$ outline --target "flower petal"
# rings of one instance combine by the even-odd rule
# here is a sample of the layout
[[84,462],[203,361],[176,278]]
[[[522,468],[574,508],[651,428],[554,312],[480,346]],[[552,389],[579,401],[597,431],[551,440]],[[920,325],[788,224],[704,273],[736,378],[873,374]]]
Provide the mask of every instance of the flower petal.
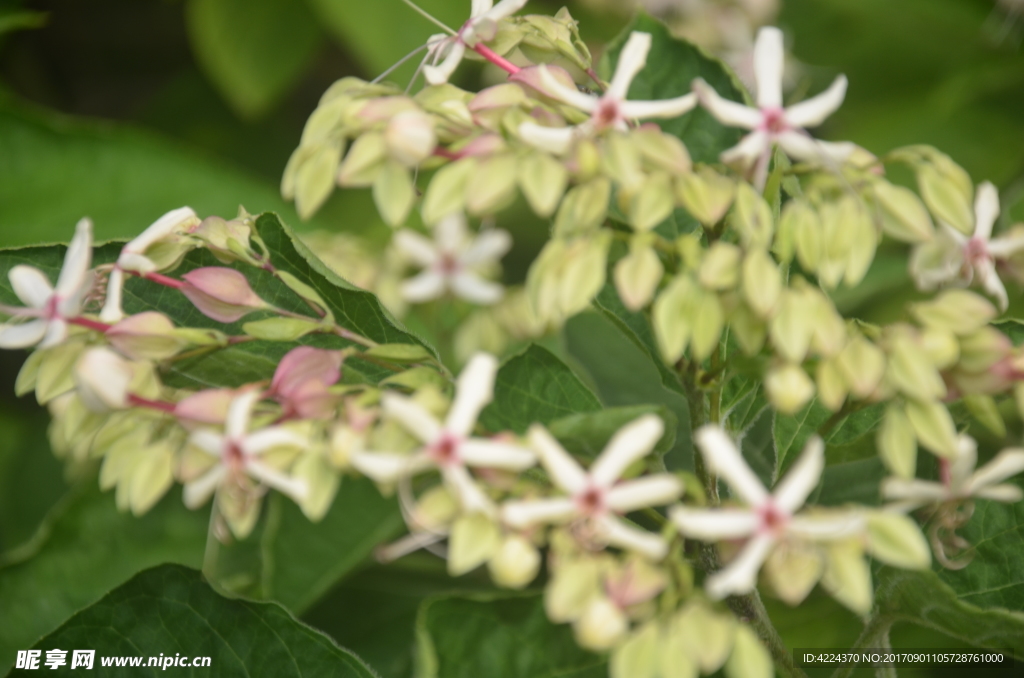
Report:
[[682,483],[675,476],[668,474],[657,474],[621,483],[614,486],[607,492],[605,501],[610,508],[616,512],[623,513],[646,507],[658,506],[668,504],[676,500],[683,492]]
[[199,429],[192,432],[189,438],[189,442],[196,447],[212,456],[219,458],[222,456],[225,439],[223,435],[211,429]]
[[786,526],[786,532],[793,536],[810,541],[822,541],[844,539],[864,532],[867,526],[864,516],[853,512],[846,512],[830,514],[822,513],[810,515],[800,515],[792,517]]
[[255,461],[248,461],[245,467],[248,474],[262,483],[279,491],[297,502],[304,500],[309,492],[309,487],[306,481],[292,477],[264,463]]
[[982,259],[975,263],[973,268],[975,281],[991,296],[996,299],[1001,312],[1005,312],[1008,307],[1008,295],[1004,285],[999,276],[991,259]]
[[198,224],[198,218],[194,210],[186,206],[169,211],[157,219],[138,236],[132,240],[123,248],[122,253],[143,254],[153,244],[173,234],[184,222],[194,220]]
[[785,109],[784,115],[787,122],[794,127],[803,128],[814,127],[819,125],[840,107],[844,99],[848,83],[847,79],[843,74],[835,79],[830,87],[820,94],[789,107]]
[[226,468],[222,465],[218,464],[207,472],[196,479],[184,485],[183,494],[183,504],[190,509],[195,509],[204,504],[215,491],[227,474]]
[[85,217],[78,222],[75,234],[68,247],[60,274],[55,289],[56,293],[61,297],[68,297],[80,292],[88,280],[92,254],[92,222]]
[[28,308],[41,309],[45,307],[53,293],[53,289],[49,281],[41,271],[33,267],[25,265],[17,265],[10,269],[8,276],[15,294]]
[[824,443],[820,437],[814,436],[807,443],[799,459],[795,462],[781,482],[778,483],[773,493],[774,501],[780,509],[791,515],[802,505],[811,492],[819,483],[824,466]]
[[469,439],[458,446],[458,455],[466,465],[474,467],[505,469],[515,471],[522,471],[535,465],[537,460],[533,453],[516,445],[480,439]]
[[734,508],[710,509],[697,509],[682,507],[676,507],[670,511],[670,517],[684,536],[709,542],[746,537],[754,533],[760,523],[760,518],[752,511]]
[[625,101],[619,106],[624,117],[632,119],[667,118],[672,118],[680,116],[692,110],[698,103],[697,94],[691,93],[680,97],[663,100],[641,101]]
[[[487,18],[497,22],[514,14],[520,10],[527,2],[527,0],[501,0],[497,5],[483,13]],[[489,5],[492,0],[482,0],[481,5],[485,4]],[[474,5],[478,0],[474,0]],[[474,13],[474,17],[479,16]]]
[[426,270],[418,275],[403,282],[400,289],[402,298],[406,301],[412,303],[422,303],[439,297],[445,292],[445,277],[432,270]]
[[610,440],[591,468],[590,475],[594,483],[603,487],[609,487],[620,477],[627,467],[635,461],[649,454],[663,435],[664,425],[661,418],[653,414],[649,414],[640,417],[619,429]]
[[629,551],[638,553],[654,561],[658,561],[664,558],[668,550],[668,546],[660,536],[632,526],[616,516],[606,515],[594,520],[598,536],[611,545]]
[[447,55],[441,64],[436,66],[428,65],[423,67],[424,77],[430,85],[441,85],[446,83],[460,63],[465,53],[466,47],[460,40],[452,39],[450,48]]
[[433,467],[433,464],[425,454],[414,454],[410,455],[385,452],[358,452],[351,455],[350,461],[353,467],[362,474],[379,483],[389,484],[397,482],[401,478],[411,476]]
[[445,421],[445,429],[449,432],[461,437],[469,436],[480,412],[493,398],[494,383],[498,368],[498,360],[488,353],[475,353],[460,374],[457,381],[455,397]]
[[584,471],[577,463],[551,435],[543,426],[536,424],[529,429],[528,438],[530,443],[554,483],[559,487],[570,494],[576,494],[586,489],[589,479]]
[[523,122],[518,129],[519,134],[523,141],[537,148],[559,155],[566,153],[569,149],[577,132],[577,127],[549,127],[530,122]]
[[577,514],[576,503],[571,498],[565,497],[563,498],[539,499],[507,502],[502,506],[501,513],[503,522],[514,528],[523,528],[542,523],[551,523],[558,524],[566,522]]
[[26,348],[39,343],[44,337],[50,323],[42,319],[37,319],[25,323],[7,324],[0,324],[0,349],[15,349]]
[[60,318],[54,318],[48,322],[43,339],[38,343],[38,348],[42,349],[51,347],[62,343],[67,339],[68,333],[68,327],[66,322]]
[[567,86],[554,77],[545,65],[539,65],[537,72],[544,93],[554,98],[562,101],[585,112],[592,113],[597,107],[599,99],[595,96],[585,94],[574,88]]
[[493,262],[498,260],[512,247],[512,237],[506,230],[493,228],[481,231],[471,244],[458,258],[459,262],[466,267],[470,267]]
[[756,100],[760,108],[777,108],[782,106],[782,88],[784,61],[784,41],[782,31],[776,27],[766,26],[759,30],[755,43],[753,53],[753,64],[757,95]]
[[912,500],[927,503],[942,501],[950,497],[946,487],[939,483],[915,479],[908,479],[893,477],[886,477],[881,484],[881,497],[887,500]]
[[1024,471],[1024,449],[1007,449],[1000,452],[989,462],[977,470],[970,479],[967,485],[967,492],[971,494],[977,494],[980,489],[987,486],[994,485],[1006,479],[1016,475]]
[[472,0],[471,7],[471,18],[475,18],[481,16],[493,8],[493,0]]
[[650,50],[652,42],[651,34],[643,32],[633,31],[621,51],[614,75],[605,96],[610,97],[620,102],[625,100],[631,84],[637,73],[645,67],[647,56]]
[[719,426],[707,425],[696,431],[695,439],[706,461],[713,471],[724,477],[735,494],[752,506],[761,505],[768,497],[767,491],[742,457],[734,442]]
[[439,421],[430,413],[420,405],[408,397],[394,393],[385,393],[382,397],[382,408],[384,416],[390,419],[398,421],[408,432],[424,443],[430,443],[434,441],[440,436],[442,427]]
[[309,440],[295,432],[279,426],[273,426],[245,436],[241,444],[242,450],[249,455],[259,455],[271,449],[279,447],[304,448],[309,445]]
[[973,236],[987,242],[990,238],[993,226],[1000,213],[999,194],[995,186],[990,182],[986,181],[978,185],[974,207],[975,213],[975,228]]
[[257,389],[249,389],[239,394],[230,404],[225,425],[225,431],[228,438],[239,440],[247,433],[253,408],[262,395],[261,391]]
[[102,322],[113,324],[118,322],[125,317],[122,307],[122,302],[124,279],[124,272],[119,268],[114,268],[109,275],[106,287],[106,293],[104,304],[101,310],[99,317]]
[[455,274],[448,281],[454,295],[469,302],[481,305],[492,305],[500,301],[504,294],[504,287],[498,283],[486,280],[475,274],[463,271]]
[[410,260],[424,267],[432,266],[438,261],[439,256],[434,243],[422,235],[409,229],[401,229],[395,235],[392,242],[395,247]]
[[988,253],[995,258],[1007,258],[1024,249],[1024,236],[1017,236],[1013,237],[1002,237],[993,239],[988,242],[987,249]]
[[812,137],[806,132],[791,130],[777,136],[778,143],[790,157],[812,163],[826,164],[844,162],[855,149],[855,145],[848,142],[835,143],[818,140]]
[[699,78],[693,81],[692,87],[703,107],[707,109],[718,121],[726,125],[754,130],[761,124],[763,117],[761,111],[723,98],[708,84],[703,79]]
[[1015,503],[1024,499],[1024,491],[1019,486],[1007,483],[1003,484],[984,487],[974,493],[974,497],[1007,503]]
[[767,534],[760,534],[751,538],[745,545],[737,557],[725,567],[707,578],[705,585],[709,596],[714,599],[721,599],[733,594],[738,595],[748,593],[755,588],[757,576],[760,569],[775,543],[775,538]]
[[769,135],[762,131],[754,131],[744,136],[737,145],[721,153],[720,160],[727,165],[739,165],[743,167],[749,167],[758,162],[771,148],[772,141]]
[[443,467],[441,472],[444,480],[449,489],[456,495],[463,510],[468,513],[478,512],[493,516],[496,510],[491,501],[473,479],[464,466],[455,464]]

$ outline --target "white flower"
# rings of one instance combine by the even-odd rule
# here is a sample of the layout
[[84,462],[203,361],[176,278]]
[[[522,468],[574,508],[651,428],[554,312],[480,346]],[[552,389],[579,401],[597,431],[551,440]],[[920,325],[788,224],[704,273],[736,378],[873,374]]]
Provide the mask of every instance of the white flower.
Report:
[[145,255],[147,249],[157,243],[179,232],[186,227],[199,224],[198,217],[190,207],[183,207],[171,211],[160,217],[141,234],[124,246],[109,276],[107,285],[105,302],[99,317],[103,322],[112,323],[119,321],[125,316],[122,310],[122,294],[125,272],[152,273],[157,269],[157,265]]
[[382,398],[382,416],[396,421],[422,442],[422,446],[411,455],[388,452],[357,452],[350,457],[352,466],[378,483],[391,483],[424,471],[436,468],[465,511],[492,514],[494,510],[491,501],[475,483],[466,467],[489,468],[522,471],[534,465],[536,459],[530,451],[508,443],[471,437],[479,412],[492,400],[494,383],[498,367],[497,359],[488,354],[478,353],[472,357],[458,378],[455,397],[444,422],[440,422],[429,412],[410,398],[393,393],[385,393]]
[[442,219],[435,228],[434,242],[415,232],[404,229],[395,234],[395,246],[411,260],[425,268],[421,273],[403,283],[401,293],[406,302],[419,303],[440,297],[447,291],[462,299],[484,305],[494,304],[503,297],[502,285],[484,279],[473,271],[498,261],[511,246],[511,238],[507,231],[499,229],[485,229],[471,240],[464,215],[457,213]]
[[76,364],[74,370],[74,377],[79,397],[89,410],[100,413],[127,407],[130,401],[130,386],[134,376],[132,364],[107,347],[94,347],[86,350]]
[[93,285],[90,269],[92,250],[92,222],[88,219],[82,219],[77,223],[75,235],[69,244],[57,283],[55,288],[40,270],[26,265],[17,265],[10,270],[9,278],[14,292],[26,307],[12,307],[0,305],[0,311],[17,319],[32,318],[25,322],[0,324],[0,348],[6,349],[25,348],[38,344],[41,349],[61,343],[68,336],[67,323],[81,315],[84,299]]
[[944,222],[940,222],[940,232],[936,238],[915,248],[910,261],[910,272],[920,290],[931,291],[946,283],[957,282],[966,285],[976,282],[990,295],[997,299],[1001,310],[1005,311],[1008,305],[1007,292],[996,271],[995,262],[999,259],[1006,259],[1024,248],[1024,236],[991,238],[993,226],[1000,212],[999,197],[996,187],[988,181],[978,185],[975,202],[975,230],[970,239]]
[[184,504],[191,509],[203,504],[222,483],[229,482],[237,483],[248,476],[287,495],[297,502],[302,501],[308,493],[307,483],[291,477],[261,461],[261,455],[271,449],[283,447],[305,449],[309,443],[306,438],[282,426],[270,426],[253,432],[249,431],[252,410],[263,394],[257,389],[249,389],[236,397],[230,402],[223,433],[209,428],[198,429],[191,434],[190,442],[199,449],[218,459],[217,463],[203,475],[187,483],[184,488]]
[[579,127],[550,128],[527,122],[520,125],[519,131],[524,140],[536,146],[559,153],[565,152],[577,133],[590,133],[610,128],[622,131],[629,130],[628,120],[637,119],[660,118],[674,118],[691,110],[697,104],[697,96],[691,93],[677,98],[655,101],[627,101],[626,97],[632,81],[645,66],[652,39],[649,33],[633,32],[621,52],[617,67],[608,89],[602,96],[586,94],[561,82],[543,65],[538,67],[540,81],[545,93],[583,111],[591,114],[591,119]]
[[656,415],[645,415],[625,426],[616,433],[588,471],[584,470],[541,425],[536,425],[529,431],[529,439],[554,484],[569,496],[508,502],[502,508],[502,517],[505,523],[514,528],[521,528],[540,523],[564,523],[579,519],[598,539],[618,547],[637,552],[656,561],[663,558],[667,550],[665,542],[658,536],[631,526],[618,516],[642,508],[667,504],[679,497],[683,489],[678,479],[668,474],[657,474],[619,483],[622,473],[634,462],[650,453],[663,433],[663,422]]
[[1012,503],[1024,499],[1024,493],[1019,486],[1010,483],[1000,484],[1005,479],[1024,471],[1024,449],[1015,448],[1003,450],[987,464],[976,470],[977,454],[976,442],[967,435],[960,435],[958,442],[957,455],[950,461],[939,459],[943,477],[940,482],[890,477],[882,481],[881,492],[884,499],[896,501],[892,508],[907,511],[929,504],[976,498]]
[[671,511],[671,517],[684,536],[711,542],[723,540],[748,539],[737,556],[726,566],[709,577],[706,582],[707,592],[714,598],[719,599],[731,594],[744,594],[754,589],[758,572],[778,542],[787,538],[815,541],[847,538],[864,528],[863,518],[855,514],[834,516],[803,516],[795,514],[818,483],[824,467],[824,444],[818,436],[811,439],[784,479],[776,486],[774,494],[770,494],[746,463],[734,443],[720,427],[708,425],[697,430],[695,438],[710,469],[725,479],[735,495],[747,504],[747,508],[698,509],[679,507]]
[[824,93],[786,108],[782,108],[782,93],[784,54],[782,31],[774,27],[764,27],[759,31],[754,50],[754,69],[757,86],[756,109],[724,99],[702,79],[695,80],[693,87],[703,106],[723,124],[753,130],[734,147],[722,153],[721,160],[726,163],[739,163],[746,167],[756,165],[757,185],[763,186],[772,149],[776,143],[791,157],[806,161],[824,160],[843,161],[856,149],[852,143],[832,143],[815,140],[802,128],[818,126],[840,106],[845,96],[848,80],[841,74]]
[[[449,37],[442,35],[432,36],[428,42],[432,47],[428,54],[428,58],[433,57],[435,63],[424,67],[424,76],[429,84],[438,85],[446,83],[461,61],[467,47],[472,48],[480,42],[492,39],[496,33],[498,21],[512,15],[518,11],[526,4],[527,0],[502,0],[495,6],[492,0],[472,0],[471,15],[469,19],[456,34]],[[439,66],[436,61],[443,56],[444,60]]]

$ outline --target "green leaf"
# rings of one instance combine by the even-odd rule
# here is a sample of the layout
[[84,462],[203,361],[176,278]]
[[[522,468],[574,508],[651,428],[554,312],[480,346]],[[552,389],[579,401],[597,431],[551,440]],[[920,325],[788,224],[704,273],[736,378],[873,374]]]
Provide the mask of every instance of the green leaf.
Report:
[[896,621],[906,621],[944,633],[972,646],[983,648],[1010,649],[1018,661],[1024,658],[1024,613],[998,609],[984,609],[959,598],[957,592],[942,581],[935,573],[898,570],[883,568],[879,576],[876,595],[877,615]]
[[[50,112],[0,96],[0,199],[0,246],[67,241],[72,236],[75,223],[85,215],[94,219],[96,238],[133,237],[166,211],[187,204],[203,216],[214,215],[233,217],[242,203],[252,214],[273,209],[292,223],[299,223],[295,208],[281,199],[276,188],[228,165],[183,149],[182,144],[132,127],[80,120]],[[324,210],[311,224],[332,229],[349,218],[344,211]]]
[[[814,399],[794,415],[777,414],[775,420],[774,437],[778,453],[778,464],[780,469],[787,467],[801,451],[809,438],[819,432],[825,424],[831,420],[833,413]],[[870,432],[874,431],[881,422],[884,415],[884,404],[874,404],[845,416],[834,424],[822,435],[828,446],[838,446],[851,444]]]
[[0,9],[0,36],[22,30],[41,28],[47,24],[49,17],[49,13],[11,8],[9,9]]
[[[297,620],[285,609],[274,603],[259,603],[222,597],[206,584],[198,571],[176,565],[164,565],[140,573],[67,621],[62,626],[34,646],[40,650],[83,648],[96,649],[93,671],[100,676],[125,675],[125,668],[102,667],[103,657],[130,656],[148,658],[184,656],[211,658],[210,666],[190,673],[214,676],[286,677],[376,678],[376,674],[354,654],[338,646],[329,638]],[[11,675],[33,675],[16,669]]]
[[572,370],[548,350],[533,343],[521,353],[507,360],[500,368],[496,378],[494,401],[482,412],[481,421],[485,427],[493,431],[510,430],[523,434],[533,422],[546,424],[560,417],[576,413],[597,411],[602,407],[597,398]]
[[[16,550],[5,554],[0,562],[0,607],[2,611],[4,632],[0,636],[0,674],[13,663],[17,650],[25,649],[76,611],[94,603],[109,590],[141,570],[161,563],[172,562],[197,567],[202,561],[206,540],[208,513],[187,511],[176,491],[172,493],[145,515],[139,518],[117,512],[112,495],[100,493],[93,479],[89,479],[54,508],[32,540]],[[85,648],[98,646],[83,644],[75,647]],[[166,646],[155,652],[167,652]]]
[[594,459],[601,453],[609,440],[619,429],[643,415],[654,414],[660,417],[665,425],[665,432],[654,448],[655,454],[660,458],[675,445],[677,423],[675,416],[665,406],[653,405],[635,405],[607,408],[599,411],[570,415],[554,420],[548,426],[550,433],[559,440],[568,452],[589,459]]
[[[655,100],[673,98],[690,93],[693,79],[701,77],[724,98],[739,102],[745,102],[743,89],[727,66],[691,43],[671,36],[665,24],[641,12],[608,47],[600,64],[600,72],[605,81],[611,77],[626,41],[633,30],[652,34],[652,46],[645,66],[631,83],[628,98],[632,100]],[[678,137],[684,142],[693,160],[700,162],[717,163],[720,152],[735,145],[742,135],[740,130],[723,126],[700,106],[688,113],[676,118],[657,122],[662,130]]]
[[199,64],[236,111],[246,117],[255,118],[268,111],[290,88],[307,67],[322,45],[323,38],[314,15],[305,3],[286,0],[266,0],[256,3],[245,0],[190,0],[186,13],[189,36]]
[[49,417],[46,411],[29,398],[15,403],[6,401],[0,415],[0,554],[30,539],[51,509],[69,489],[63,478],[63,468],[61,462],[45,451],[48,447],[46,432]]
[[1024,321],[1016,319],[1007,319],[994,322],[992,325],[1006,335],[1012,342],[1014,346],[1019,346],[1024,343]]
[[481,595],[462,597],[439,597],[425,601],[419,611],[416,634],[419,677],[426,678],[606,678],[607,669],[605,660],[578,648],[567,625],[556,626],[547,620],[540,594],[516,595]]

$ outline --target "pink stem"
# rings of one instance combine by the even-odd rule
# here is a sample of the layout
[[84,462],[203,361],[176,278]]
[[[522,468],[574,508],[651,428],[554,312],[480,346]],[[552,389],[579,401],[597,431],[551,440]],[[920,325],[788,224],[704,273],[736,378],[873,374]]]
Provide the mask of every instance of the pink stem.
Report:
[[507,60],[497,54],[492,50],[481,43],[477,43],[472,49],[489,61],[507,72],[511,75],[518,73],[521,69]]
[[456,160],[462,157],[459,153],[452,151],[441,146],[437,146],[433,151],[433,155],[451,160]]
[[951,485],[951,465],[949,459],[939,458],[939,470],[941,482],[948,487]]
[[127,402],[133,406],[144,407],[170,413],[175,412],[175,404],[169,402],[152,400],[130,393],[127,398]]
[[147,273],[140,276],[144,278],[162,285],[176,289],[180,289],[185,286],[185,282],[157,273]]
[[104,333],[111,328],[111,325],[97,321],[82,317],[71,318],[65,320],[67,323],[85,327],[99,332]]

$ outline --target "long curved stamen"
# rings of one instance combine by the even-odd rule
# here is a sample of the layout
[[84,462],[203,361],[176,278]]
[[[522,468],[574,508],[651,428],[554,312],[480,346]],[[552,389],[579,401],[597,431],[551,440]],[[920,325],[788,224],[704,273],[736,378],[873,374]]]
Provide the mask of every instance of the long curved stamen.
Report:
[[403,2],[422,16],[436,25],[451,35],[455,37],[458,33],[436,18],[410,0],[403,0]]

